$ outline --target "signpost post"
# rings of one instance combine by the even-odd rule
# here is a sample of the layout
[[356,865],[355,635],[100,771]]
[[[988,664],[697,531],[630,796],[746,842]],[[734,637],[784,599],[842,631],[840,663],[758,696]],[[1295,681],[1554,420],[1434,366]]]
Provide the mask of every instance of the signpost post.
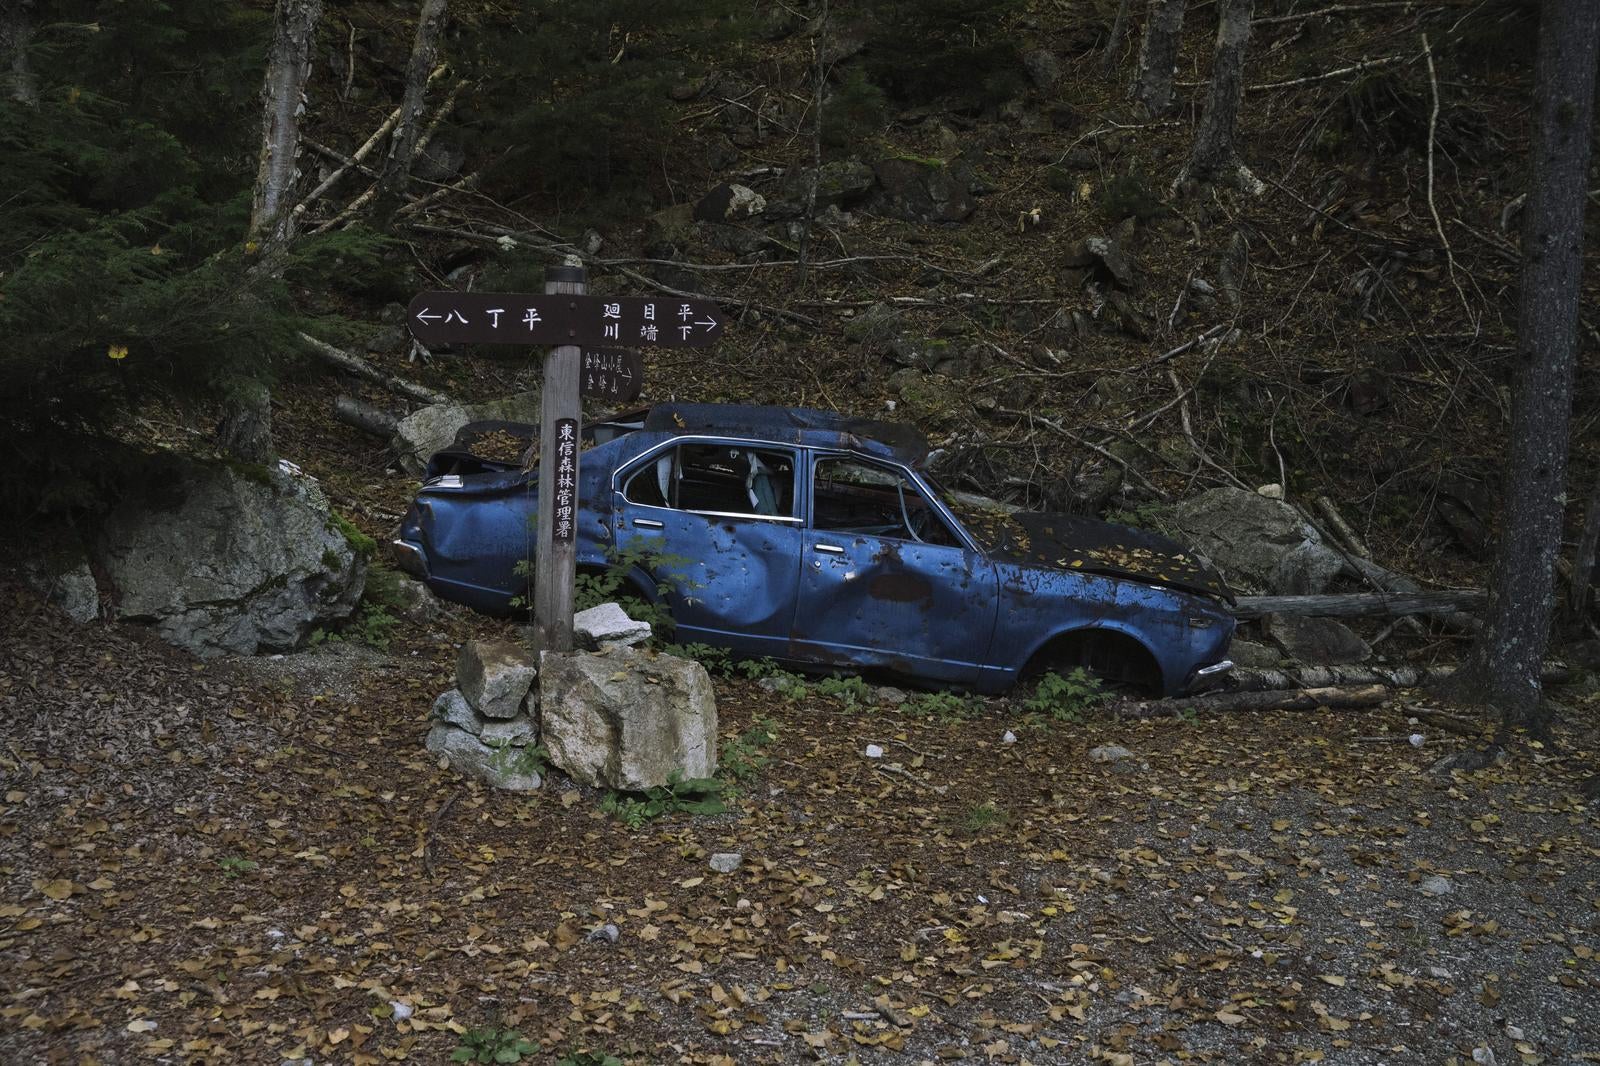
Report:
[[408,308],[408,326],[414,338],[428,346],[464,343],[549,345],[544,362],[541,410],[535,580],[533,594],[537,650],[571,651],[577,540],[579,532],[579,468],[581,445],[581,394],[627,402],[639,396],[643,371],[639,353],[619,348],[624,345],[704,347],[719,338],[723,328],[722,311],[701,300],[587,296],[585,270],[575,263],[548,269],[543,295],[432,291],[419,294]]
[[[579,436],[581,421],[580,378],[581,347],[571,344],[553,346],[545,357],[541,402],[541,434],[535,550],[534,623],[537,650],[571,651],[575,583]],[[586,277],[582,266],[559,266],[546,270],[545,292],[551,295],[585,295]]]

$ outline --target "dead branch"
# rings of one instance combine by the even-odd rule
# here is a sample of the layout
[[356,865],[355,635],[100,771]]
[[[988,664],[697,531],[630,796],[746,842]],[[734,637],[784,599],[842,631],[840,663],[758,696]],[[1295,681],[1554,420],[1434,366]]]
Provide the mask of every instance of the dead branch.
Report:
[[373,366],[365,360],[301,331],[298,336],[311,352],[324,362],[339,369],[380,385],[393,393],[424,404],[448,403],[451,399],[446,395],[386,373]]
[[1250,85],[1245,87],[1245,92],[1263,92],[1328,81],[1403,61],[1406,57],[1395,55],[1361,62],[1319,74],[1277,82]]
[[[586,264],[595,267],[609,267],[653,290],[681,298],[709,300],[723,307],[738,307],[756,310],[814,327],[822,326],[818,320],[796,312],[731,296],[681,290],[666,285],[612,261],[578,255]],[[407,227],[418,231],[440,234],[497,245],[501,243],[501,238],[508,238],[525,244],[534,250],[561,258],[576,254],[571,245],[560,245],[535,238],[524,232],[493,225],[485,225],[488,234],[411,222]]]
[[1326,496],[1319,496],[1315,502],[1317,508],[1333,530],[1345,544],[1352,554],[1366,560],[1372,560],[1372,553],[1361,538],[1349,524],[1331,499]]
[[1165,363],[1174,358],[1198,346],[1202,345],[1218,336],[1228,329],[1231,323],[1220,323],[1207,329],[1192,339],[1149,361],[1134,368],[1135,372],[1146,370]]
[[[1337,14],[1344,14],[1382,9],[1405,8],[1414,8],[1419,6],[1419,0],[1382,0],[1382,2],[1347,4],[1339,4],[1307,12],[1258,18],[1253,21],[1257,26],[1307,20]],[[1428,6],[1433,7],[1445,6],[1437,0],[1429,0]]]
[[1278,710],[1348,709],[1378,705],[1393,694],[1391,689],[1382,684],[1371,684],[1358,687],[1324,687],[1261,691],[1224,692],[1182,700],[1154,700],[1125,705],[1117,710],[1118,717],[1129,718],[1175,717],[1187,713],[1229,713]]
[[1254,618],[1269,614],[1327,617],[1365,617],[1447,613],[1481,608],[1487,604],[1488,592],[1476,589],[1458,589],[1429,592],[1332,593],[1312,595],[1256,596],[1239,597],[1232,612],[1239,618]]
[[435,813],[430,821],[424,840],[423,855],[424,868],[429,877],[434,876],[433,849],[437,831],[442,821],[462,794],[458,792],[452,794]]
[[1181,427],[1194,453],[1202,462],[1218,471],[1227,481],[1240,488],[1248,489],[1247,485],[1210,456],[1199,442],[1192,428],[1189,409],[1184,390],[1173,369],[1169,365],[1166,375],[1179,396],[1179,407]]
[[999,414],[1032,423],[1036,422],[1097,454],[1119,466],[1125,474],[1134,478],[1161,500],[1170,500],[1170,495],[1152,483],[1139,471],[1123,459],[1100,445],[1087,440],[1047,417],[1030,412],[1018,411],[996,406],[993,410]]
[[389,440],[396,431],[399,419],[393,414],[349,396],[341,394],[334,399],[333,416],[339,421],[362,431]]
[[469,190],[476,186],[481,177],[482,171],[477,171],[463,177],[452,184],[440,186],[423,196],[401,206],[395,214],[399,218],[424,210],[451,193]]

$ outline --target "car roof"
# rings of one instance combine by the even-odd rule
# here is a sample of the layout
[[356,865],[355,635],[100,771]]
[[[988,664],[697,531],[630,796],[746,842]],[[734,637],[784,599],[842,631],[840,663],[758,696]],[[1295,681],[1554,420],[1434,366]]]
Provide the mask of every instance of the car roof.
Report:
[[643,430],[659,432],[738,436],[812,447],[847,449],[915,466],[928,455],[928,443],[919,430],[907,425],[808,408],[771,406],[672,402],[652,406],[644,419]]

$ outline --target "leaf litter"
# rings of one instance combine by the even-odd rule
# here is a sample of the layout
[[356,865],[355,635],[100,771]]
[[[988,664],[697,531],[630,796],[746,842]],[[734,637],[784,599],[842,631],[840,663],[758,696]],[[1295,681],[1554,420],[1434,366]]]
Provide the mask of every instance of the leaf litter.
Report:
[[[1595,747],[1593,734],[1563,734],[1564,755],[1537,752],[1475,775],[1433,776],[1400,704],[1372,712],[1121,723],[1111,717],[1041,728],[1002,700],[972,719],[926,720],[815,697],[789,702],[742,681],[717,683],[723,732],[730,738],[767,719],[778,737],[722,816],[660,818],[633,832],[599,811],[600,795],[554,781],[533,796],[489,793],[436,765],[421,746],[430,699],[448,683],[455,642],[494,623],[455,615],[436,640],[397,641],[390,657],[338,647],[272,660],[196,662],[131,626],[72,628],[17,589],[0,588],[8,604],[0,648],[0,702],[9,731],[0,762],[0,1059],[9,1062],[443,1061],[474,1026],[514,1027],[554,1056],[580,1047],[635,1063],[1215,1062],[1586,1061],[1600,1058],[1600,818],[1578,795],[1577,777]],[[885,774],[859,754],[868,736],[916,751],[917,773]],[[1087,751],[1109,742],[1137,751],[1141,763],[1094,764]],[[711,854],[743,853],[732,873],[707,872]],[[1418,886],[1439,876],[1450,889],[1432,896]],[[1390,731],[1393,745],[1357,742]]]

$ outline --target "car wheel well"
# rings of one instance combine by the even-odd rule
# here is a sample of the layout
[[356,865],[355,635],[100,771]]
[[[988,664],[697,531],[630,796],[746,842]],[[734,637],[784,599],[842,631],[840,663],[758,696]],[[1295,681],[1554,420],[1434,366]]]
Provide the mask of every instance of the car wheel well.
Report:
[[1082,668],[1106,681],[1160,694],[1163,690],[1163,671],[1154,654],[1137,638],[1116,630],[1091,628],[1075,630],[1060,634],[1046,642],[1029,660],[1023,671],[1023,678],[1033,678],[1050,671],[1061,672]]

